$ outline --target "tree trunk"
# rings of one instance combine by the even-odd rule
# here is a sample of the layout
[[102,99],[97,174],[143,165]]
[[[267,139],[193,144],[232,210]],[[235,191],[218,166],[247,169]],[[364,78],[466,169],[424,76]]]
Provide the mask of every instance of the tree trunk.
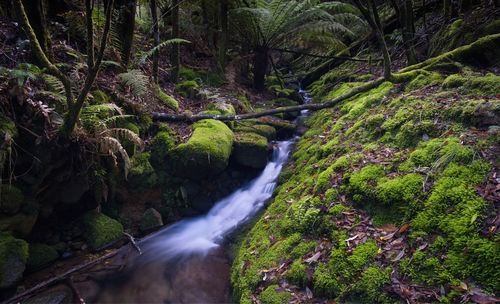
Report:
[[115,3],[115,8],[119,10],[119,19],[116,25],[119,35],[121,51],[121,58],[122,64],[126,67],[128,66],[130,59],[130,55],[133,43],[135,24],[135,19],[137,4],[137,0],[120,0]]
[[[172,65],[171,80],[174,84],[178,82],[180,65],[180,43],[174,43],[172,47],[172,52],[171,57]],[[179,31],[179,0],[173,0],[172,21],[172,38],[180,38]]]
[[30,23],[33,29],[42,49],[46,55],[50,62],[54,62],[54,55],[52,49],[52,44],[49,32],[48,31],[46,21],[44,8],[44,4],[42,0],[23,0],[23,4]]
[[373,17],[373,22],[374,26],[371,26],[374,28],[376,36],[380,44],[382,49],[382,53],[384,60],[384,78],[389,81],[392,77],[391,64],[391,60],[390,56],[384,36],[383,31],[376,5],[374,0],[370,0],[371,14]]
[[268,67],[268,49],[265,47],[260,47],[254,50],[255,54],[254,55],[254,66],[253,70],[254,76],[254,88],[258,91],[263,91],[265,87],[265,77]]
[[[151,0],[150,3],[151,12],[152,16],[153,28],[153,47],[154,47],[158,46],[159,42],[159,31],[158,20],[157,9],[156,0]],[[159,56],[158,51],[153,52],[152,74],[152,75],[155,85],[158,85],[159,81],[158,76],[158,72]]]
[[414,23],[413,0],[405,0],[403,9],[404,13],[404,19],[400,21],[403,23],[401,24],[403,32],[403,40],[405,45],[405,49],[407,60],[408,65],[412,65],[418,63],[417,58],[415,53],[414,44],[415,28]]
[[221,29],[222,33],[221,34],[221,38],[219,48],[219,67],[222,73],[225,74],[226,56],[228,37],[228,5],[227,1],[223,0],[221,0],[220,3],[220,17]]

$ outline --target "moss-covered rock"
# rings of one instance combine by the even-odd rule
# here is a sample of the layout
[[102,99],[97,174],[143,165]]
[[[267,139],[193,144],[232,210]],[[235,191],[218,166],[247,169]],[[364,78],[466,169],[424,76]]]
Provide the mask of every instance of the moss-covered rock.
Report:
[[121,239],[123,235],[123,228],[122,224],[115,220],[101,213],[97,213],[93,211],[88,211],[83,217],[83,221],[87,235],[87,241],[89,248],[95,251],[100,250],[110,245],[116,241]]
[[444,80],[442,85],[443,89],[458,89],[460,93],[467,95],[486,96],[496,96],[500,94],[500,76],[492,74],[488,74],[484,76],[465,75],[459,74],[454,74],[449,76]]
[[153,208],[148,208],[145,212],[142,217],[140,223],[140,227],[141,231],[146,232],[150,231],[156,228],[163,226],[162,216],[161,215],[158,211]]
[[33,243],[29,245],[29,255],[27,263],[27,269],[33,271],[38,270],[45,267],[49,265],[59,258],[59,255],[56,249],[48,245],[39,243]]
[[207,109],[210,110],[217,111],[221,114],[219,115],[236,115],[236,112],[234,108],[231,104],[228,104],[220,102],[215,102],[217,103],[211,103],[207,105]]
[[167,166],[171,169],[172,174],[183,177],[198,179],[217,174],[223,171],[227,166],[234,140],[234,133],[222,122],[214,120],[203,120],[193,124],[193,133],[191,137],[187,142],[176,147],[168,153],[168,162]]
[[160,89],[158,89],[157,96],[158,100],[163,104],[176,112],[180,111],[179,110],[179,105],[177,100],[171,96],[167,94]]
[[176,140],[174,136],[173,132],[165,131],[161,131],[152,139],[151,146],[151,160],[156,164],[161,165],[165,160],[169,152],[175,145]]
[[262,304],[283,304],[287,303],[290,298],[290,294],[289,292],[281,291],[275,291],[280,288],[279,287],[279,286],[275,284],[269,286],[261,293],[259,298]]
[[5,288],[13,286],[16,282],[20,280],[25,269],[28,256],[28,243],[21,239],[17,239],[6,233],[0,233],[0,288]]
[[196,81],[190,80],[191,81],[186,81],[178,84],[175,88],[174,90],[179,94],[185,98],[192,98],[196,95],[198,87],[199,87]]
[[5,213],[10,214],[14,214],[18,212],[22,206],[24,202],[24,196],[20,190],[14,186],[6,184],[8,185],[3,185],[0,189],[0,210]]
[[131,167],[128,175],[130,182],[142,189],[151,188],[157,183],[158,179],[153,167],[152,166],[149,161],[150,157],[150,153],[142,153],[140,154],[135,154],[131,159]]
[[36,211],[31,214],[19,213],[9,216],[5,215],[0,215],[0,231],[10,231],[14,236],[23,238],[28,236],[31,232],[38,218],[38,212]]
[[255,133],[248,133],[236,132],[235,135],[235,140],[233,146],[233,151],[231,156],[238,164],[249,167],[254,168],[264,168],[268,160],[270,149],[266,138],[262,136]]
[[233,130],[235,132],[252,132],[260,135],[265,137],[269,140],[274,140],[276,137],[276,129],[273,127],[268,125],[260,124],[252,124],[252,122],[237,122],[234,127]]

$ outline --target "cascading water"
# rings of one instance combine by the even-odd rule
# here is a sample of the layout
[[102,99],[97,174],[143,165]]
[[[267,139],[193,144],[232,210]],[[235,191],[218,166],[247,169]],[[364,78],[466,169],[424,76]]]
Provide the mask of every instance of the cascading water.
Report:
[[[98,282],[101,287],[98,293],[92,297],[96,303],[221,303],[230,301],[230,289],[229,284],[230,262],[224,246],[224,238],[256,213],[271,196],[280,172],[287,159],[291,148],[299,137],[276,143],[272,159],[260,175],[248,184],[217,203],[205,216],[181,221],[142,240],[139,244],[144,253],[131,259],[125,253],[123,259],[128,260],[125,266],[118,261],[115,265],[120,271],[111,276],[103,276]],[[311,102],[309,94],[300,88],[299,92],[303,95],[306,104]],[[296,120],[298,122],[309,114],[305,109]]]

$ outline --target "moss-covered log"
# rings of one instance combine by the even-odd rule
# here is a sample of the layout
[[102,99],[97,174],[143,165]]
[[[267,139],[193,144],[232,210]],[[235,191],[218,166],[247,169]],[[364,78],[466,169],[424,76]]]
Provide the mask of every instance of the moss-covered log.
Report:
[[205,114],[197,115],[182,115],[163,113],[155,112],[151,113],[154,120],[163,121],[193,122],[205,119],[224,120],[242,120],[256,118],[278,114],[306,110],[311,110],[315,111],[335,106],[340,102],[356,95],[367,91],[378,86],[384,82],[384,78],[380,78],[355,88],[344,94],[328,102],[319,104],[307,104],[285,107],[258,112],[238,115],[209,115]]

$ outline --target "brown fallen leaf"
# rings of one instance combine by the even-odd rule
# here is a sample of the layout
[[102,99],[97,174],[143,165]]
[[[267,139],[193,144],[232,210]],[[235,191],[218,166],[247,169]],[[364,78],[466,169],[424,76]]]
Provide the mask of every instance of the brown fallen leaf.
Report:
[[316,253],[311,257],[303,261],[306,263],[310,264],[314,262],[317,262],[321,255],[321,252],[318,252]]

